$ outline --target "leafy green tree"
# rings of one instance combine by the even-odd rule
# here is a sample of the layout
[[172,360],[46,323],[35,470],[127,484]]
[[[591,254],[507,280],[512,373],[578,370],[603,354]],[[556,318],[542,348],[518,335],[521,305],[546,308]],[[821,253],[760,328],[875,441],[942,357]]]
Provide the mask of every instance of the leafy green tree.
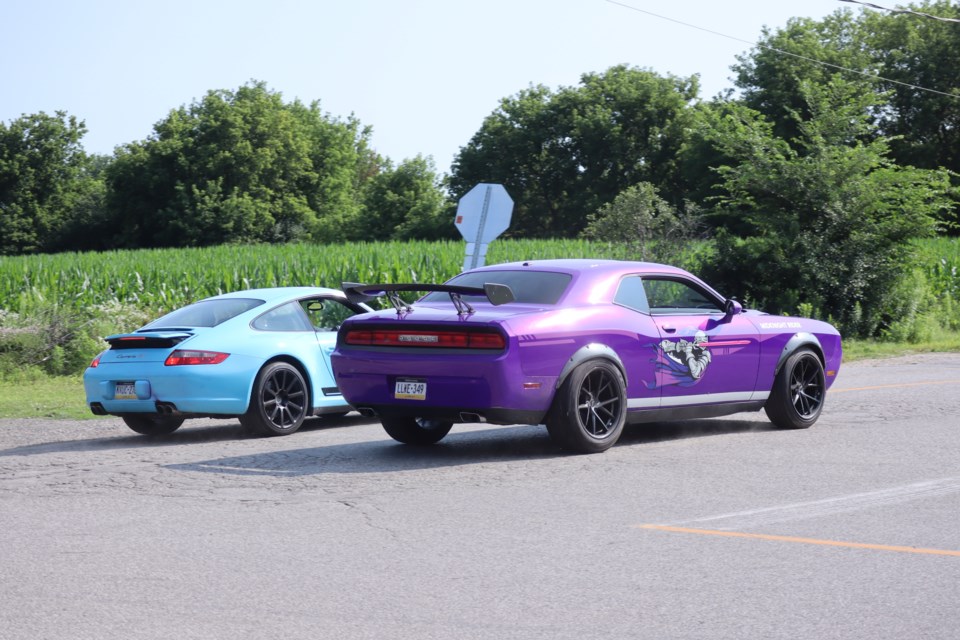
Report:
[[689,204],[688,211],[678,210],[658,195],[655,187],[649,183],[640,183],[627,189],[587,218],[587,226],[581,234],[585,238],[616,243],[624,245],[633,253],[636,259],[647,261],[676,263],[682,261],[682,254],[700,234],[700,226],[695,207]]
[[112,161],[112,156],[95,154],[87,156],[88,161],[82,169],[71,207],[65,214],[59,227],[48,236],[44,249],[51,252],[108,250],[114,247],[117,234],[116,228],[106,208],[106,186],[104,180],[105,169]]
[[[765,30],[761,42],[733,67],[745,103],[775,123],[774,133],[788,142],[799,135],[793,112],[807,117],[802,82],[827,83],[836,73],[865,92],[877,95],[869,111],[877,126],[864,134],[887,137],[891,159],[899,164],[931,169],[944,168],[960,174],[960,64],[960,31],[952,20],[960,19],[960,6],[946,0],[925,0],[902,8],[916,12],[863,10],[858,15],[842,9],[822,20],[792,19],[783,30]],[[953,206],[953,233],[959,227],[960,205]],[[942,17],[943,21],[918,14]]]
[[80,142],[86,131],[85,123],[59,110],[54,116],[43,113],[22,116],[8,124],[0,123],[0,255],[9,255],[40,252],[56,248],[54,240],[76,207],[94,188],[84,174],[90,164]]
[[792,145],[774,135],[775,125],[756,114],[727,117],[713,133],[718,149],[738,162],[719,168],[724,194],[717,208],[728,219],[738,218],[736,230],[722,230],[717,239],[717,265],[712,276],[725,291],[736,292],[772,312],[796,312],[802,303],[821,317],[833,318],[847,334],[866,336],[878,334],[903,312],[890,297],[911,269],[911,239],[935,235],[942,212],[949,206],[952,191],[948,172],[897,166],[889,158],[889,142],[875,133],[867,113],[875,106],[859,87],[835,77],[825,86],[803,81],[800,88],[807,101],[803,113],[793,112],[799,134]]
[[[731,99],[730,95],[716,97],[693,106],[691,113],[691,121],[676,159],[686,200],[704,206],[722,194],[719,184],[720,179],[715,168],[720,166],[735,163],[737,159],[726,156],[714,141],[713,130],[725,127],[724,123],[755,112],[745,107],[741,101]],[[706,226],[714,226],[720,222],[716,217],[703,221]]]
[[809,18],[791,18],[785,27],[772,30],[765,27],[757,45],[749,52],[737,57],[738,63],[731,68],[735,74],[735,84],[741,91],[741,99],[745,105],[763,115],[774,125],[773,134],[789,142],[800,135],[796,113],[804,120],[810,116],[805,95],[801,87],[803,83],[827,84],[836,74],[841,74],[847,82],[866,94],[875,94],[878,90],[878,84],[869,77],[877,71],[878,63],[874,55],[864,43],[865,33],[855,15],[847,10],[839,10],[821,20]]
[[[878,81],[879,89],[890,93],[889,103],[879,114],[878,125],[883,134],[891,137],[891,153],[899,163],[924,168],[944,167],[960,173],[960,37],[959,24],[899,13],[864,12],[861,22],[871,54],[877,62],[879,75],[884,79]],[[954,20],[960,19],[960,5],[944,0],[907,4],[910,9]],[[934,91],[922,91],[920,87]]]
[[369,180],[366,189],[364,203],[364,225],[361,239],[378,240],[400,240],[415,239],[430,240],[453,237],[455,233],[452,215],[446,215],[449,211],[448,203],[431,157],[418,156],[401,162],[396,168],[388,167]]
[[479,182],[503,183],[515,203],[510,235],[533,237],[575,236],[585,227],[587,214],[612,201],[621,191],[638,182],[654,183],[668,202],[680,202],[684,197],[676,158],[689,121],[689,105],[698,95],[698,78],[663,77],[651,71],[620,65],[601,73],[584,73],[578,87],[564,87],[554,93],[544,86],[531,87],[501,101],[499,108],[485,119],[481,127],[455,159],[450,180],[452,194],[458,198]]
[[200,101],[171,111],[147,140],[128,144],[118,150],[115,161],[107,168],[108,204],[117,226],[123,229],[123,243],[129,246],[202,246],[234,242],[277,242],[312,238],[322,240],[338,239],[360,213],[359,185],[362,172],[370,167],[373,154],[367,147],[369,132],[353,119],[342,121],[322,113],[318,104],[284,103],[281,94],[268,90],[264,83],[253,82],[234,91],[209,91]]

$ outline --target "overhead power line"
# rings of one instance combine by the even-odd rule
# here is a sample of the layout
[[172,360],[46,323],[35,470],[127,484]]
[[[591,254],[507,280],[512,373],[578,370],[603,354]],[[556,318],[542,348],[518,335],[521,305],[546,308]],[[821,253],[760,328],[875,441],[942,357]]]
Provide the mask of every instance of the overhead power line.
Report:
[[900,7],[889,8],[858,0],[839,0],[839,1],[857,4],[871,8],[893,13],[914,15],[939,21],[955,23],[960,23],[960,19],[939,16]]
[[[680,25],[767,50],[826,67],[863,76],[873,80],[888,82],[897,85],[915,90],[957,99],[960,95],[949,93],[912,84],[888,78],[875,74],[860,70],[845,67],[805,56],[760,43],[742,39],[665,16],[624,3],[617,0],[604,0],[609,3],[626,9],[645,14]],[[844,1],[854,1],[852,0],[840,0]]]

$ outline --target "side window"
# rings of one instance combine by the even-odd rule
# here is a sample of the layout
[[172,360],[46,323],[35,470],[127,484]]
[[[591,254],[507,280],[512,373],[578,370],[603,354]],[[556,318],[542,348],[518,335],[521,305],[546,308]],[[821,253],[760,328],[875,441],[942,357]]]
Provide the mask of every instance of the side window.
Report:
[[327,299],[317,298],[313,299],[301,300],[300,304],[310,321],[314,329],[321,331],[336,331],[345,319],[357,313],[353,309],[336,299]]
[[628,276],[621,281],[614,299],[615,303],[643,313],[650,313],[650,308],[645,291],[643,282],[639,276]]
[[291,302],[280,306],[260,316],[254,321],[252,326],[257,329],[267,331],[310,331],[312,328],[298,302]]
[[644,287],[651,314],[655,315],[674,314],[700,314],[717,312],[722,313],[723,309],[721,302],[694,284],[679,280],[663,279],[652,279],[644,279]]

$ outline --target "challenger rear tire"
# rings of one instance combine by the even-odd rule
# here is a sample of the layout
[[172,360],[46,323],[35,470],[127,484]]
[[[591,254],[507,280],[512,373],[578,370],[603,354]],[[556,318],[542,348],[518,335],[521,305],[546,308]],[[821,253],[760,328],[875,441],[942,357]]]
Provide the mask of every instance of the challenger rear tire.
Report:
[[619,439],[625,424],[627,403],[624,378],[617,366],[606,360],[596,359],[585,362],[574,369],[560,387],[546,419],[546,425],[551,438],[562,448],[577,453],[598,453],[609,449]]
[[818,356],[810,349],[800,349],[789,356],[775,379],[770,395],[764,407],[766,414],[773,424],[782,429],[801,429],[808,428],[816,422],[822,410],[826,394],[825,376],[822,364]]
[[381,423],[385,431],[395,440],[402,443],[412,445],[430,445],[440,441],[448,434],[452,427],[453,423],[448,421],[432,420],[416,417],[390,417],[382,416]]
[[185,418],[172,416],[144,413],[146,414],[132,414],[121,416],[124,422],[130,429],[139,434],[152,436],[161,435],[165,435],[175,432],[183,423]]
[[250,405],[247,412],[239,418],[242,425],[250,433],[261,435],[287,435],[295,432],[301,427],[310,405],[309,391],[305,379],[297,368],[285,362],[273,362],[261,369],[255,380]]

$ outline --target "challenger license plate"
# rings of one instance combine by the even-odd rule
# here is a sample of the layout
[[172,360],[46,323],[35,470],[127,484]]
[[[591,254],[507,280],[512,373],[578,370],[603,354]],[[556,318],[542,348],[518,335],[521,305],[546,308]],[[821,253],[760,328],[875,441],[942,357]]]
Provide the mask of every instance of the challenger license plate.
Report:
[[426,381],[417,379],[397,379],[395,383],[395,399],[425,400],[426,397],[427,385]]
[[120,400],[128,399],[133,400],[137,399],[135,388],[135,384],[132,382],[118,382],[115,386],[114,398]]

